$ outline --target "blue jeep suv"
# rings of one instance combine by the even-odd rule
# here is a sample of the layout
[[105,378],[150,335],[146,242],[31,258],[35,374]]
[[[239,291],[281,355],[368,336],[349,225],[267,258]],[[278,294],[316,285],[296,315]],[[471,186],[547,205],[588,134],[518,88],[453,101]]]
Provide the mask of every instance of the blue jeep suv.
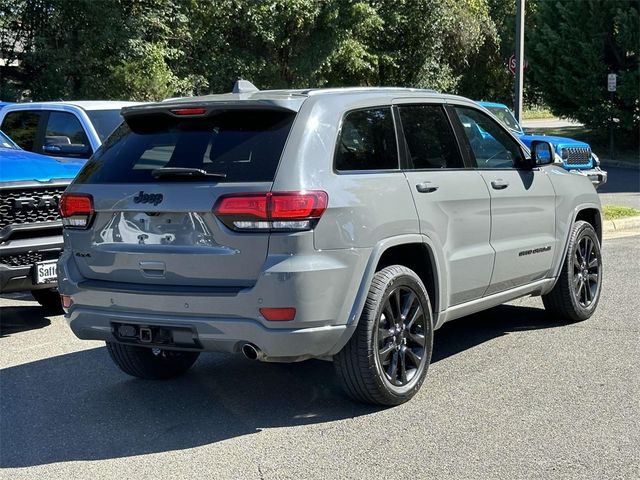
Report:
[[515,134],[516,134],[525,145],[530,148],[532,142],[536,140],[549,142],[554,146],[557,160],[560,165],[567,170],[587,176],[596,188],[607,182],[607,172],[600,169],[599,159],[587,143],[564,137],[540,135],[528,135],[524,131],[509,108],[504,104],[492,102],[480,101],[476,103],[487,109]]

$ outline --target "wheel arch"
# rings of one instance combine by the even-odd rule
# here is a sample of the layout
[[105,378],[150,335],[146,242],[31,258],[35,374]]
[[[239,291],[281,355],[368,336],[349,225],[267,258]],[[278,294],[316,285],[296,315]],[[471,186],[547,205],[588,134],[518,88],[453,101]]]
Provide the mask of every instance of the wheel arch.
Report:
[[[397,264],[403,265],[415,271],[424,283],[428,293],[432,309],[432,320],[435,329],[437,324],[438,314],[445,305],[443,298],[446,298],[446,276],[444,262],[437,256],[438,248],[429,237],[418,234],[409,234],[384,239],[379,242],[372,251],[350,312],[345,332],[332,350],[332,354],[336,354],[348,341],[356,328],[366,300],[372,279],[376,272],[387,266]],[[425,265],[420,264],[424,261]]]
[[[564,233],[562,248],[562,253],[556,261],[555,267],[553,270],[553,276],[557,279],[562,268],[569,244],[570,237],[574,226],[577,221],[585,221],[589,223],[594,227],[600,243],[602,243],[602,215],[600,205],[592,203],[582,204],[575,207],[566,223],[567,227]],[[555,285],[555,283],[548,288],[549,292]]]

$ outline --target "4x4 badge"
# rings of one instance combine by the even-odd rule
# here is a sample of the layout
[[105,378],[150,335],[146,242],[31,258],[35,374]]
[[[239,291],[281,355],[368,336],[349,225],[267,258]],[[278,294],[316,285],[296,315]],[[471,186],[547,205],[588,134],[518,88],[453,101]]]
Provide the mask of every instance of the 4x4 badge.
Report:
[[159,194],[145,193],[144,191],[140,191],[133,199],[135,203],[149,203],[155,205],[157,205],[163,201],[163,195]]

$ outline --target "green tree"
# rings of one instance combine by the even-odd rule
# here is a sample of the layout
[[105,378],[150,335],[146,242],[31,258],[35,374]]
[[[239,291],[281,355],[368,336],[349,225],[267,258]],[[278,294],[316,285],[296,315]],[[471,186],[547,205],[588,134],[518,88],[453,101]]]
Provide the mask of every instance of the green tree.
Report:
[[[637,142],[640,122],[640,70],[639,59],[640,37],[640,0],[540,0],[536,16],[537,28],[531,38],[529,52],[534,80],[544,93],[545,100],[555,113],[574,118],[596,129],[609,125],[610,118],[618,118],[620,131]],[[611,101],[607,88],[607,73],[618,73],[618,90]]]

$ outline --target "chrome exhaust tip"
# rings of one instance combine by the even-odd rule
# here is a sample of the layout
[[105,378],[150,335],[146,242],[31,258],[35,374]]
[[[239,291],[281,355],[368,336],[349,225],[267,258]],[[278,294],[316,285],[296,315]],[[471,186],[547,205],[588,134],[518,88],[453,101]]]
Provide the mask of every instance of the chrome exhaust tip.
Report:
[[264,355],[257,347],[249,343],[245,343],[242,347],[241,351],[246,358],[250,360],[260,360]]

